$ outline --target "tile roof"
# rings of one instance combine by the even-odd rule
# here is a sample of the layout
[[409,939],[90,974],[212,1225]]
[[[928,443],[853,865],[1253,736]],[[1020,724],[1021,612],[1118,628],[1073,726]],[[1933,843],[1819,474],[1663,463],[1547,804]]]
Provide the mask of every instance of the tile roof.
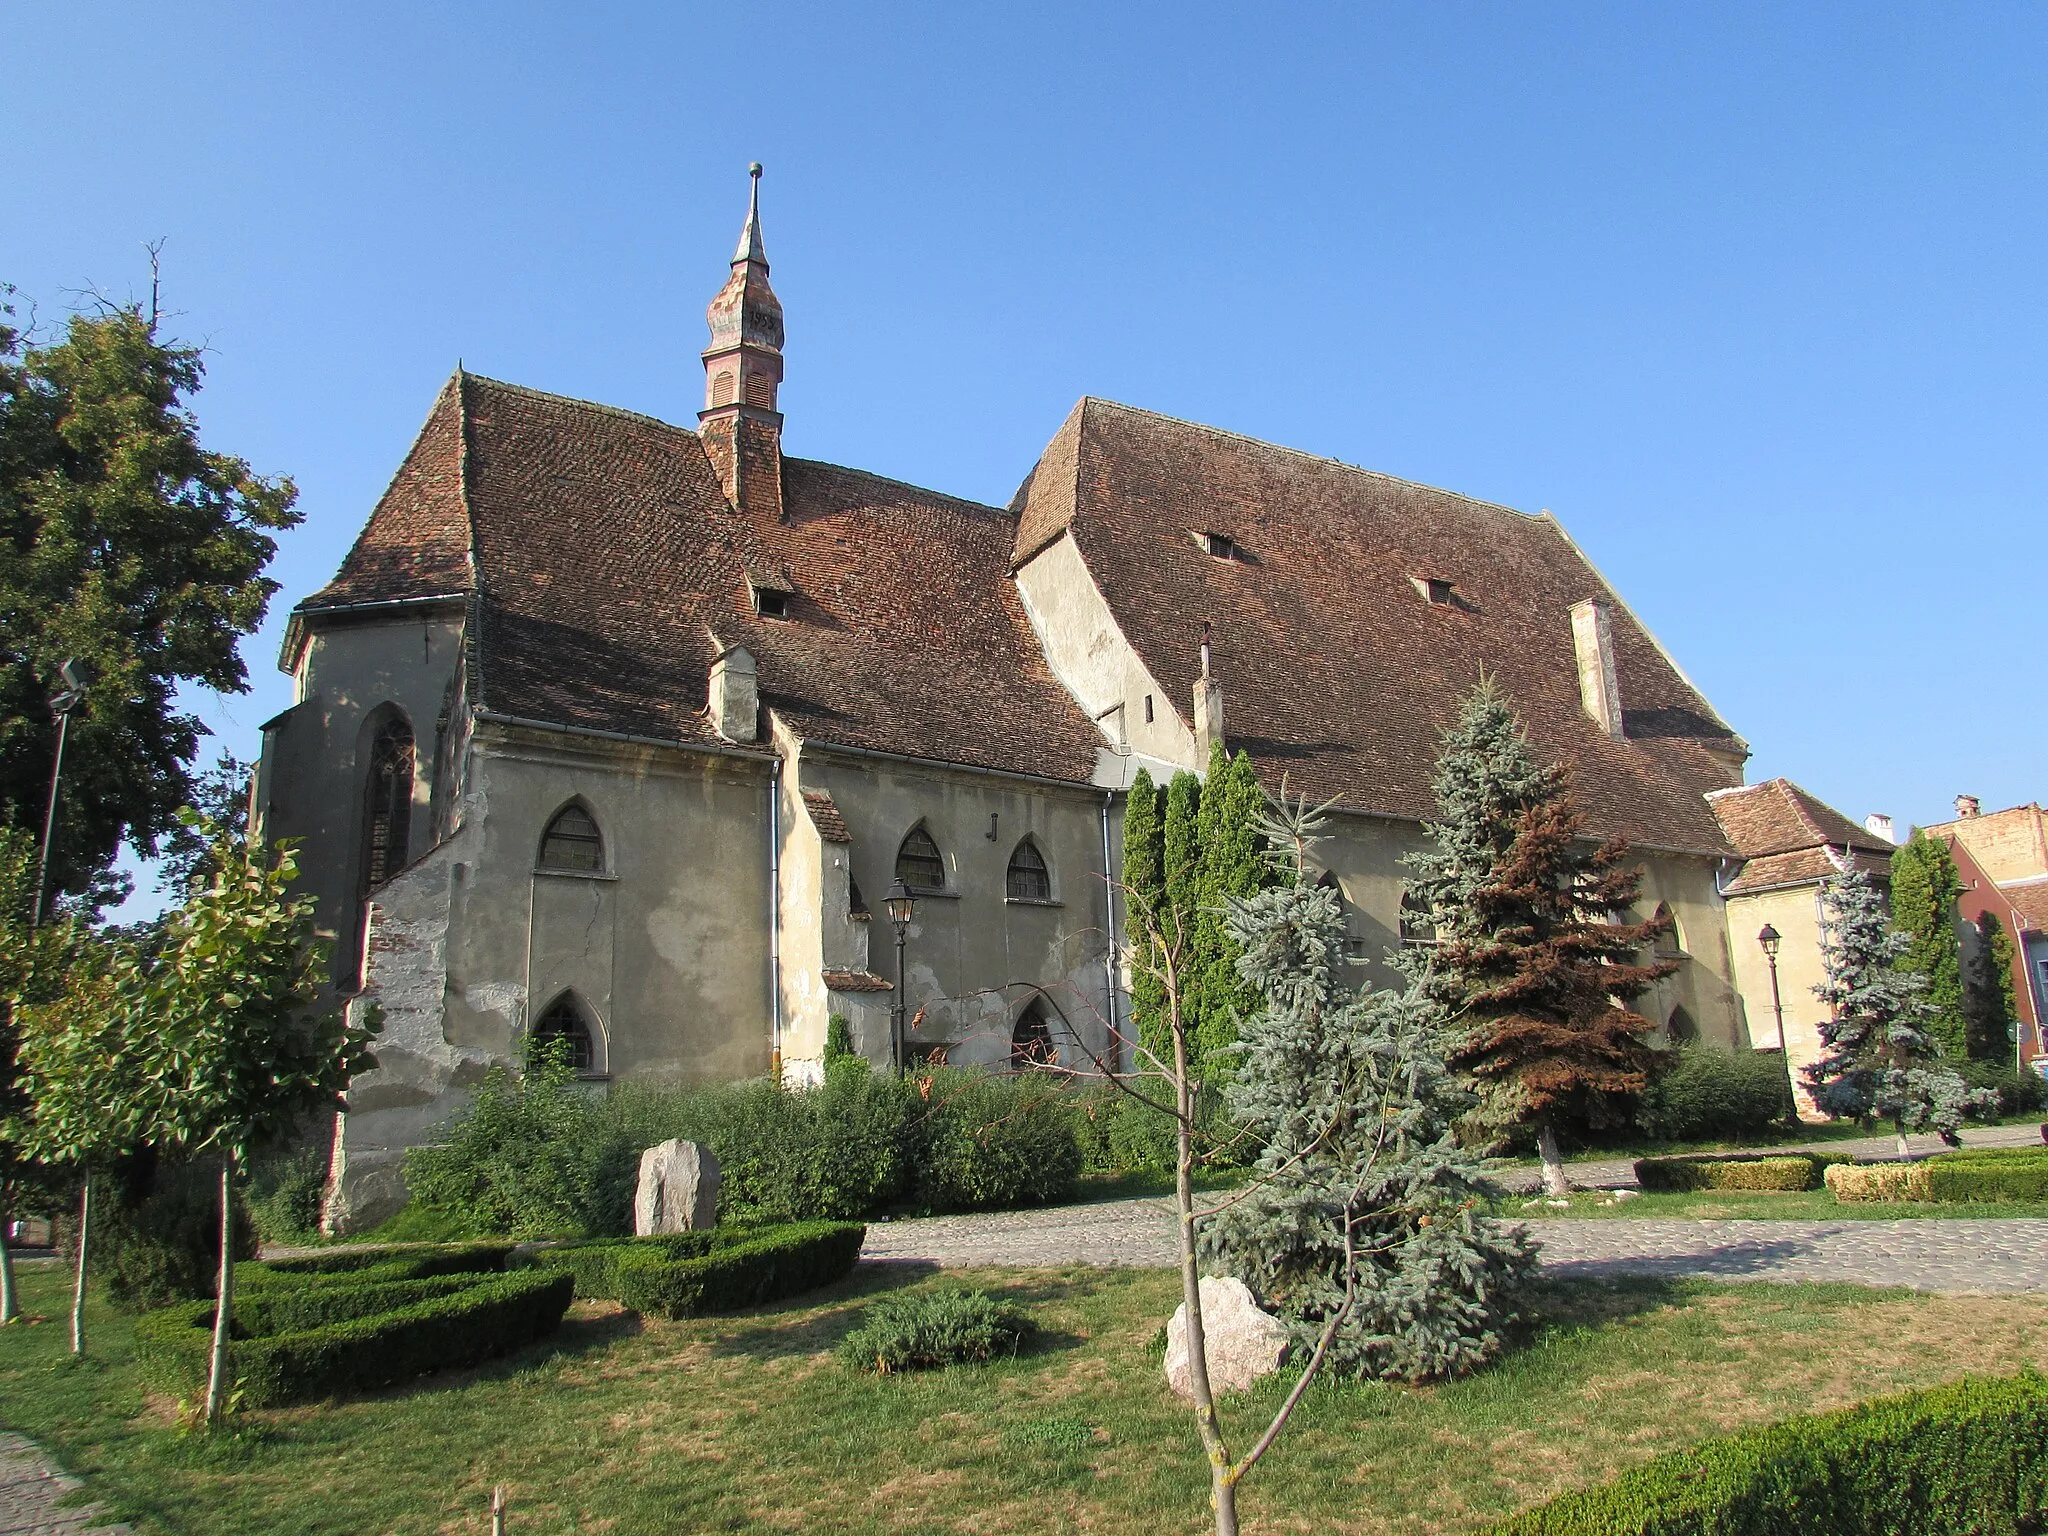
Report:
[[[1186,719],[1198,670],[1198,623],[1212,619],[1228,740],[1250,751],[1264,779],[1366,810],[1418,819],[1432,813],[1431,777],[1441,738],[1482,669],[1499,679],[1542,755],[1566,763],[1593,828],[1654,846],[1726,854],[1727,842],[1701,796],[1738,776],[1708,749],[1741,752],[1739,741],[1607,586],[1553,518],[1522,513],[1224,432],[1089,398],[1070,414],[1011,504],[1018,517],[1018,564],[1070,532],[1124,633]],[[1569,608],[1587,597],[1609,596],[1628,740],[1614,741],[1585,715],[1580,702]],[[1242,550],[1242,560],[1212,559],[1190,534],[1221,532]],[[1450,579],[1453,601],[1435,606],[1417,593],[1414,576]]]
[[824,841],[845,844],[852,843],[851,834],[829,791],[803,791],[803,799],[810,818]]
[[[1015,531],[1008,513],[835,466],[785,459],[786,522],[734,513],[695,432],[647,417],[464,374],[452,381],[336,581],[301,608],[412,595],[450,578],[454,551],[474,552],[478,623],[472,697],[491,712],[685,742],[717,740],[704,711],[714,639],[756,655],[762,700],[804,738],[860,748],[1086,782],[1100,735],[1046,668],[1007,569]],[[787,622],[754,615],[748,572],[786,572],[794,590]]]
[[865,971],[824,970],[821,975],[828,989],[848,993],[867,993],[893,991],[893,983],[886,979]]
[[1889,870],[1891,846],[1788,780],[1779,778],[1758,784],[1713,792],[1706,799],[1734,848],[1747,861],[1725,888],[1730,895],[1796,884],[1816,882],[1838,871],[1838,857],[1849,857],[1859,867],[1882,878]]
[[1999,890],[2015,911],[2024,916],[2033,930],[2048,930],[2048,879],[2033,879],[2025,881],[2009,883],[1999,886]]

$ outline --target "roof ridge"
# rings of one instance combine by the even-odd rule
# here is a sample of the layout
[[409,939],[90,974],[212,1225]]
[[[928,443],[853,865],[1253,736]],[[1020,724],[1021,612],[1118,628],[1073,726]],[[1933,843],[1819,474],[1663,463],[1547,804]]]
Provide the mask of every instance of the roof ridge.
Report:
[[1083,395],[1080,407],[1093,404],[1186,427],[1215,436],[1276,451],[1379,481],[1450,497],[1480,508],[1502,512],[1530,521],[1543,521],[1547,513],[1528,513],[1517,508],[1430,483],[1412,479],[1209,424],[1100,397]]
[[698,435],[694,429],[641,412],[497,379],[458,367],[458,377],[534,399],[573,406],[600,414],[683,433],[693,437]]
[[979,511],[992,513],[1004,521],[1015,522],[1016,518],[1008,509],[962,497],[855,467],[819,460],[812,460],[784,454],[784,462],[810,465],[915,492],[922,496],[936,499]]

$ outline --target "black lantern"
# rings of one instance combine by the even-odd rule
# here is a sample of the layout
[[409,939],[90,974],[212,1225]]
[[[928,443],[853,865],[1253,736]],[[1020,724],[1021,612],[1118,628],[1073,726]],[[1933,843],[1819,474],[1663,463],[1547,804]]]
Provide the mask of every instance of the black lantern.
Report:
[[1758,935],[1758,941],[1767,957],[1775,961],[1781,942],[1781,937],[1772,925],[1766,923]]

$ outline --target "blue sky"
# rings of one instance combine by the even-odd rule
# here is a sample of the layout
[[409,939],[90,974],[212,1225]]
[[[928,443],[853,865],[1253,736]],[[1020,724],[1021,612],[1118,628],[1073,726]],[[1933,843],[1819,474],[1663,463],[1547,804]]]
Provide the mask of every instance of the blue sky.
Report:
[[285,610],[328,578],[453,366],[689,422],[701,399],[702,314],[739,228],[750,158],[765,162],[764,226],[787,321],[789,450],[1002,503],[1077,396],[1104,395],[1559,517],[1754,750],[1750,776],[1789,775],[1847,812],[1939,820],[1960,791],[1996,806],[2043,797],[2044,716],[2037,677],[2048,368],[2048,10],[2016,6],[1153,6],[537,5],[165,6],[68,0],[12,8],[0,117],[0,272],[50,320],[76,290],[143,291],[143,241],[163,237],[168,306],[211,353],[198,411],[208,442],[298,480],[306,523],[280,551],[274,619],[248,647],[252,693],[193,705],[242,754],[289,693],[273,662]]

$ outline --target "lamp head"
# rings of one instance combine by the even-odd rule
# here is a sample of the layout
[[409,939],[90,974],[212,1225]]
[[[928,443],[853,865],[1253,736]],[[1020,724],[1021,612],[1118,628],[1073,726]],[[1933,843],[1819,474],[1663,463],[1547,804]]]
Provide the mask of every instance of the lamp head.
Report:
[[893,882],[884,899],[884,908],[889,919],[900,931],[911,921],[915,905],[914,899],[905,882],[899,879]]
[[1781,943],[1781,937],[1772,925],[1766,923],[1758,935],[1758,941],[1768,959],[1775,959]]

